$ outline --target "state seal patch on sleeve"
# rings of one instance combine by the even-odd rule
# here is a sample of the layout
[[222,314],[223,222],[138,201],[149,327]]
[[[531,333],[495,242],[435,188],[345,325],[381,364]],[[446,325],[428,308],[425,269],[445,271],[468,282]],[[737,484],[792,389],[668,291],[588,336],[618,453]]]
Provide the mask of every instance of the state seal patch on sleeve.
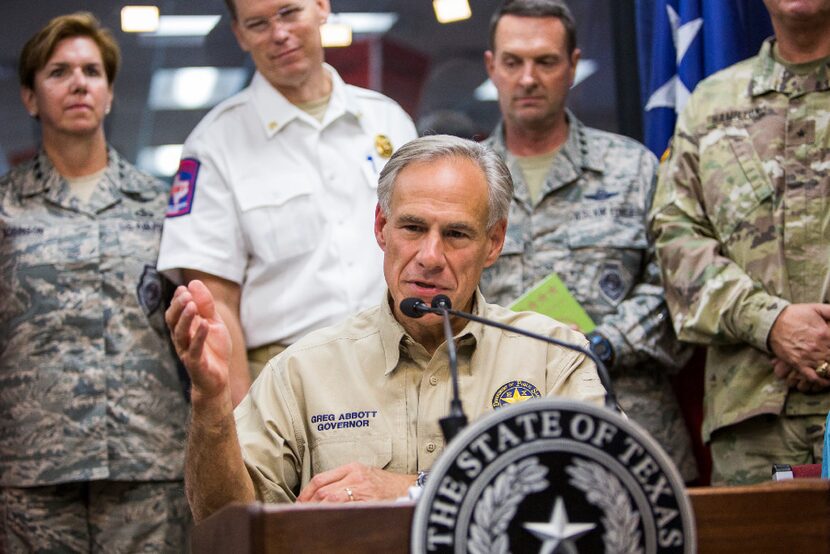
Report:
[[196,185],[200,162],[193,158],[183,158],[181,162],[171,187],[166,216],[168,218],[179,217],[190,213],[192,208],[192,204],[195,194]]
[[583,552],[632,553],[694,553],[697,547],[693,514],[680,475],[666,454],[642,428],[609,409],[570,400],[537,399],[502,408],[468,427],[452,441],[432,469],[415,510],[411,540],[413,553],[545,552],[550,554]]
[[495,393],[492,400],[492,407],[496,409],[501,407],[519,403],[534,398],[540,398],[541,394],[537,387],[530,383],[522,380],[515,380],[502,385]]

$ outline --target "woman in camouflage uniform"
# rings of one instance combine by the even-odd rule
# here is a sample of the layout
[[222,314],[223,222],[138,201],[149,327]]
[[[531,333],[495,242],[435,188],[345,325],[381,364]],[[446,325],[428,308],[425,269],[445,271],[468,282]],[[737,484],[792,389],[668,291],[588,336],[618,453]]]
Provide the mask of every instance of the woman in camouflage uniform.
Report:
[[177,551],[185,549],[189,512],[182,490],[184,433],[188,409],[177,364],[168,346],[163,320],[162,285],[155,267],[166,200],[165,185],[131,167],[106,141],[103,122],[110,110],[120,54],[114,39],[90,13],[78,13],[55,18],[26,43],[19,62],[22,101],[40,125],[43,146],[32,160],[16,168],[0,180],[0,497],[0,551]]

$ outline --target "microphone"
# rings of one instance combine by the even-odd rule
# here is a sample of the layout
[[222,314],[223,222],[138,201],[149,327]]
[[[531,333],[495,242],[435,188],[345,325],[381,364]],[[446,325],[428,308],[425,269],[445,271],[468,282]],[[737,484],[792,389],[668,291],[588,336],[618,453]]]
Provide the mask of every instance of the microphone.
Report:
[[400,304],[400,309],[403,314],[411,318],[419,318],[427,313],[431,313],[432,311],[428,305],[424,301],[419,298],[411,297],[403,300]]
[[452,315],[523,335],[532,338],[582,353],[595,363],[600,380],[606,391],[605,406],[614,411],[619,411],[618,405],[609,374],[605,366],[591,350],[577,345],[528,331],[512,326],[493,321],[468,313],[452,309],[450,299],[444,295],[436,295],[432,301],[432,308],[427,308],[424,302],[424,308],[417,308],[425,313],[425,308],[436,313],[440,306]]

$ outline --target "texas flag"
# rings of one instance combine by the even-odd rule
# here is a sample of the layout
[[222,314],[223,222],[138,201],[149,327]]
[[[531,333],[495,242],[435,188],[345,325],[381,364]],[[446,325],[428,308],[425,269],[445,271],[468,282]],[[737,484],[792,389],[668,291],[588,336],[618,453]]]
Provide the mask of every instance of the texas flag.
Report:
[[659,157],[664,151],[673,132],[677,114],[681,111],[698,81],[711,74],[757,53],[763,40],[773,34],[770,20],[762,0],[636,0],[637,31],[641,93],[644,104],[644,126],[645,144]]

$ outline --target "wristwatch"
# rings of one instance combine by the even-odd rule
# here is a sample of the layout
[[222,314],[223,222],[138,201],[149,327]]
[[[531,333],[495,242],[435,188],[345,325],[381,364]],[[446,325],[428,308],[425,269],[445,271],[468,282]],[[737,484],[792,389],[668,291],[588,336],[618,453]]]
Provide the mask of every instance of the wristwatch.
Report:
[[595,331],[586,335],[591,349],[605,366],[610,369],[614,361],[614,350],[609,340],[603,335]]

